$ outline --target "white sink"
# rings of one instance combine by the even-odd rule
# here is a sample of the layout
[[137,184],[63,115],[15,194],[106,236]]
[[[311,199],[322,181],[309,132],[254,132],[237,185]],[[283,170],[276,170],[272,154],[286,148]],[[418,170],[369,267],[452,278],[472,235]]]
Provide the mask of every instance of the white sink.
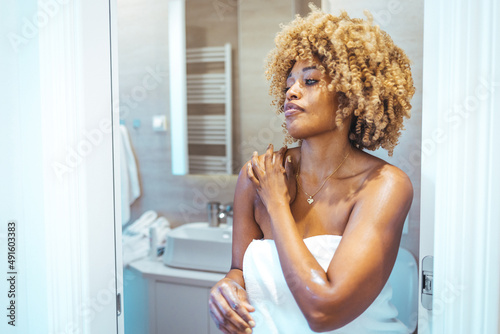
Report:
[[207,223],[202,222],[198,223],[188,223],[172,230],[167,235],[167,240],[163,260],[166,265],[179,268],[218,272],[225,273],[229,271],[231,262],[232,236],[232,227],[209,227]]

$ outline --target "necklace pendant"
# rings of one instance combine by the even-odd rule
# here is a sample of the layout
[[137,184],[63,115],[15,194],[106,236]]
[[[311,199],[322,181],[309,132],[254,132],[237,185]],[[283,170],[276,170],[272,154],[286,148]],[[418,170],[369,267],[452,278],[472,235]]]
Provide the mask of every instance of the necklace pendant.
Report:
[[315,200],[311,197],[310,196],[307,200],[308,204],[312,204],[314,201]]

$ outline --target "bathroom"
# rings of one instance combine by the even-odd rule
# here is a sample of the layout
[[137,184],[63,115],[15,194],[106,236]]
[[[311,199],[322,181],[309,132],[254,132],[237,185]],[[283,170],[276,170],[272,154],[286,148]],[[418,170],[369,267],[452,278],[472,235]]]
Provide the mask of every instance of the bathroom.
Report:
[[[118,1],[118,41],[120,92],[120,121],[128,130],[140,170],[141,194],[130,207],[130,223],[150,209],[167,219],[171,227],[207,220],[206,203],[215,201],[224,204],[232,202],[239,170],[255,150],[262,151],[271,142],[276,148],[283,145],[282,125],[284,118],[276,115],[272,108],[263,69],[265,57],[273,45],[273,39],[280,23],[291,19],[296,14],[307,14],[309,1],[247,1],[185,1],[185,27],[177,27],[175,31],[185,28],[185,48],[215,47],[230,43],[232,48],[232,135],[233,151],[231,173],[218,174],[198,172],[177,176],[173,170],[174,161],[174,123],[178,113],[182,113],[182,106],[173,109],[176,93],[168,89],[171,84],[182,86],[181,75],[171,73],[176,82],[169,81],[169,22],[168,3],[161,1],[140,1]],[[337,5],[362,17],[363,6],[371,10],[380,23],[407,51],[413,61],[413,71],[417,93],[413,100],[413,112],[398,146],[391,158],[383,149],[375,154],[401,168],[410,176],[415,190],[413,204],[406,222],[401,246],[418,259],[420,220],[420,160],[418,144],[421,140],[421,113],[423,2],[419,1],[411,5],[359,3],[354,6],[346,1]],[[135,261],[124,271],[134,283],[124,287],[125,319],[125,332],[136,333],[148,331],[156,321],[147,315],[153,313],[147,291],[150,276],[139,273],[141,266]],[[167,114],[167,125],[161,132],[153,128],[153,118]],[[170,324],[171,333],[199,332],[199,327],[185,327]],[[407,30],[399,28],[404,19],[413,22],[405,26]],[[142,83],[148,81],[155,84],[145,90]],[[412,303],[417,304],[414,295]],[[322,6],[318,0],[315,5]],[[415,270],[414,279],[418,279]],[[165,295],[169,298],[167,289]]]
[[[34,314],[34,308],[44,310],[32,317],[28,326],[19,316],[20,330],[5,327],[7,333],[32,333],[37,322],[49,333],[78,332],[67,324],[83,332],[100,333],[97,323],[114,316],[115,306],[108,300],[111,282],[119,296],[115,307],[119,309],[116,333],[155,333],[160,309],[154,309],[153,298],[176,299],[180,293],[170,290],[178,288],[184,295],[207,296],[211,281],[223,274],[195,270],[170,282],[171,286],[156,293],[151,285],[159,275],[145,269],[152,256],[149,249],[144,249],[128,258],[119,241],[108,243],[151,210],[172,230],[196,222],[206,222],[208,202],[219,202],[227,209],[233,198],[239,170],[255,150],[262,153],[270,142],[279,148],[283,145],[282,118],[273,111],[264,74],[264,60],[280,24],[308,11],[307,1],[295,0],[252,1],[220,0],[212,1],[186,0],[186,49],[231,44],[232,107],[230,165],[225,173],[175,172],[175,165],[180,156],[173,151],[179,140],[172,138],[178,114],[173,111],[171,47],[169,4],[177,1],[125,0],[92,6],[55,0],[42,7],[49,18],[46,25],[41,15],[32,20],[36,4],[15,9],[23,39],[14,40],[20,51],[10,58],[13,66],[4,69],[20,82],[27,82],[33,73],[42,79],[24,86],[25,92],[35,99],[22,100],[18,92],[11,94],[6,81],[2,81],[4,98],[13,110],[40,110],[22,115],[5,115],[13,126],[5,133],[13,138],[13,148],[6,148],[6,156],[15,158],[19,171],[10,168],[5,172],[17,176],[5,181],[8,189],[16,189],[13,199],[3,192],[2,218],[31,222],[19,228],[26,258],[20,263],[28,278],[44,272],[39,282],[19,280],[18,289],[29,291],[21,299],[19,314]],[[479,333],[495,333],[500,325],[492,316],[499,305],[498,285],[478,277],[498,277],[498,270],[474,266],[477,276],[463,272],[459,279],[454,278],[462,264],[480,256],[486,265],[498,260],[498,251],[490,243],[498,229],[491,224],[499,215],[491,205],[479,213],[485,222],[474,231],[468,230],[465,222],[460,223],[460,233],[447,234],[453,225],[445,217],[461,221],[477,212],[472,209],[459,215],[456,203],[466,203],[456,195],[465,191],[492,203],[499,197],[486,185],[495,184],[499,177],[491,176],[491,180],[467,179],[462,188],[444,176],[460,179],[461,174],[440,167],[446,160],[435,152],[443,152],[449,161],[460,162],[455,154],[461,150],[447,145],[447,152],[433,146],[443,135],[437,135],[432,120],[423,110],[432,110],[431,101],[439,101],[438,93],[426,91],[423,87],[430,87],[439,93],[439,83],[451,86],[455,82],[441,73],[440,81],[431,79],[437,70],[431,50],[441,45],[428,31],[447,28],[431,22],[431,18],[446,16],[427,1],[312,1],[325,11],[334,13],[341,7],[353,16],[364,17],[363,9],[370,10],[375,20],[411,57],[416,90],[411,117],[392,158],[383,149],[372,153],[408,173],[414,188],[414,199],[404,227],[401,245],[415,260],[413,311],[410,321],[422,333],[471,333],[457,330],[453,318],[460,313],[463,328],[480,327]],[[101,49],[111,55],[112,65],[85,58],[51,58],[53,50],[45,39],[74,18],[75,13],[87,18],[86,25],[73,27],[82,37],[77,44],[61,33],[58,40],[73,51]],[[424,308],[421,293],[424,257],[435,254],[435,290],[449,294],[450,286],[459,288],[456,298],[441,297],[434,301],[435,312]],[[100,100],[101,93],[113,98],[113,127],[102,121],[102,114],[79,114],[81,100],[84,110],[101,110],[108,100]],[[482,107],[498,105],[498,100],[481,93],[493,91],[499,82],[493,73],[490,86],[472,83]],[[459,239],[477,232],[473,243],[479,250],[467,254],[461,250]],[[79,136],[72,138],[70,132],[50,133],[52,124],[79,124],[84,126],[72,127]],[[132,182],[117,178],[116,166],[136,168]],[[68,82],[89,82],[73,91],[59,86],[49,73]],[[133,160],[117,162],[126,156],[117,143],[128,137]],[[493,165],[497,160],[490,151],[481,151],[475,156]],[[91,74],[113,84],[100,92]],[[111,36],[96,37],[110,16]],[[463,314],[464,303],[477,307],[474,319]],[[473,129],[468,131],[487,143],[493,142],[493,137],[481,136]],[[28,138],[41,138],[41,154]],[[461,255],[453,262],[436,254],[450,256],[451,251]],[[166,309],[181,321],[191,316]],[[217,332],[206,313],[207,332]],[[78,282],[76,268],[85,268],[82,283]],[[63,103],[52,96],[55,90],[67,97]],[[466,171],[479,167],[486,176],[491,169],[471,164]],[[31,210],[25,211],[18,204],[29,199]],[[473,297],[462,286],[472,289],[484,297]],[[81,138],[87,138],[90,146],[85,154]],[[441,198],[444,193],[454,199],[450,205]],[[51,63],[48,68],[36,67],[37,61]],[[477,286],[493,287],[490,296]],[[28,35],[33,21],[40,29]],[[34,225],[37,215],[43,217],[44,224]],[[53,164],[65,160],[69,170]],[[112,262],[96,261],[104,253]],[[186,282],[199,290],[182,290]],[[36,299],[45,286],[51,286],[41,298]],[[483,314],[485,320],[478,326],[477,314]],[[12,37],[2,50],[12,49]],[[86,69],[71,76],[71,68]],[[59,184],[62,188],[49,189],[47,184]],[[102,283],[97,283],[96,273],[102,273]],[[90,23],[95,14],[96,24],[93,31]],[[114,194],[127,186],[128,193]],[[6,28],[4,35],[8,37],[13,28]],[[457,57],[456,64],[470,59]],[[15,152],[26,152],[29,157],[16,155]],[[463,17],[462,9],[451,6]],[[82,197],[86,203],[74,206]],[[61,68],[54,59],[63,59]],[[475,191],[476,182],[484,187]],[[466,146],[467,152],[474,152],[473,148]],[[46,238],[27,236],[32,233]],[[14,61],[19,53],[21,63]],[[63,15],[71,20],[58,20]],[[19,124],[28,125],[20,131]],[[42,107],[34,108],[39,100]]]
[[[280,23],[289,21],[296,14],[307,14],[309,1],[186,1],[185,6],[185,48],[215,47],[230,43],[232,47],[232,93],[232,173],[216,174],[195,172],[187,175],[173,175],[174,119],[182,108],[171,109],[176,95],[169,90],[169,42],[168,2],[121,0],[117,8],[120,99],[120,122],[127,128],[137,159],[142,192],[130,207],[130,222],[139,219],[148,209],[167,219],[172,227],[187,223],[207,221],[206,207],[208,202],[232,203],[239,170],[255,150],[262,152],[270,142],[277,148],[282,147],[284,138],[281,125],[284,119],[273,111],[264,74],[264,59],[273,45],[273,40]],[[358,2],[355,6],[346,1],[335,5],[345,8],[350,13],[364,17],[363,8],[368,8],[382,27],[407,51],[413,61],[412,69],[417,92],[413,99],[412,117],[406,123],[406,129],[393,156],[389,157],[384,150],[376,151],[376,155],[403,169],[410,177],[414,186],[415,196],[406,222],[401,246],[417,259],[419,255],[420,207],[420,149],[418,144],[421,140],[422,76],[423,1],[418,1],[411,4]],[[144,311],[146,302],[126,298],[129,287],[124,287],[125,304],[134,305],[129,317],[125,306],[125,332],[135,333],[147,330],[148,319]],[[167,125],[162,132],[152,128],[153,118],[166,114]],[[134,275],[137,289],[143,288],[142,295],[146,298],[146,283]],[[175,74],[175,84],[182,85],[179,74]],[[143,89],[143,82],[151,82],[151,89]],[[139,275],[129,267],[124,274]],[[412,20],[403,30],[403,20]],[[316,1],[315,5],[322,6],[321,1]],[[134,290],[133,297],[140,295]]]

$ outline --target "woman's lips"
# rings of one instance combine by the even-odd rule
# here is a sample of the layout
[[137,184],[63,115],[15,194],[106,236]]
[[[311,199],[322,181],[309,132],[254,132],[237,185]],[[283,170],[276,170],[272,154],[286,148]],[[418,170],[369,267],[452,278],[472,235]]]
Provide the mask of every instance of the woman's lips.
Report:
[[285,105],[285,117],[288,117],[304,112],[304,109],[293,103],[289,103]]
[[303,111],[301,111],[297,109],[290,109],[285,112],[285,117],[288,117],[293,116]]

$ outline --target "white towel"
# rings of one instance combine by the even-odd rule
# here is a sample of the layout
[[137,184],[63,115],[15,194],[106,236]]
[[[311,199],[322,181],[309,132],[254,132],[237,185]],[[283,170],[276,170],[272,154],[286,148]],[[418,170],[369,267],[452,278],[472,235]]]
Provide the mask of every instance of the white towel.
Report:
[[156,228],[157,238],[157,244],[153,247],[157,248],[161,246],[164,246],[167,233],[170,229],[170,222],[164,217],[159,217],[155,211],[150,210],[143,213],[141,217],[125,228],[122,235],[123,266],[126,267],[129,263],[146,257],[150,251],[151,247],[150,242],[150,228],[152,227]]
[[126,224],[130,219],[130,206],[141,194],[138,171],[135,158],[127,128],[123,125],[120,125],[120,138],[121,142],[120,147],[120,161],[121,183],[121,197],[122,225]]
[[149,227],[154,223],[158,216],[156,212],[151,210],[145,212],[135,221],[124,229],[122,235],[122,249],[123,257],[122,255],[123,266],[126,267],[131,262],[146,257],[149,251]]
[[[253,240],[248,247],[244,255],[243,266],[243,271],[246,289],[251,303],[256,310],[252,315],[257,325],[253,330],[253,334],[313,334],[314,332],[310,329],[306,319],[300,310],[287,284],[282,271],[276,246],[273,240]],[[408,328],[396,318],[398,312],[390,302],[393,290],[388,282],[379,295],[368,309],[352,322],[341,328],[326,333],[340,334],[409,334]],[[326,271],[342,238],[336,235],[320,235],[304,239],[305,244],[321,266]]]
[[148,235],[149,228],[158,217],[158,213],[153,210],[148,210],[142,214],[139,218],[129,225],[123,230],[123,236],[134,236],[140,234],[146,236]]

